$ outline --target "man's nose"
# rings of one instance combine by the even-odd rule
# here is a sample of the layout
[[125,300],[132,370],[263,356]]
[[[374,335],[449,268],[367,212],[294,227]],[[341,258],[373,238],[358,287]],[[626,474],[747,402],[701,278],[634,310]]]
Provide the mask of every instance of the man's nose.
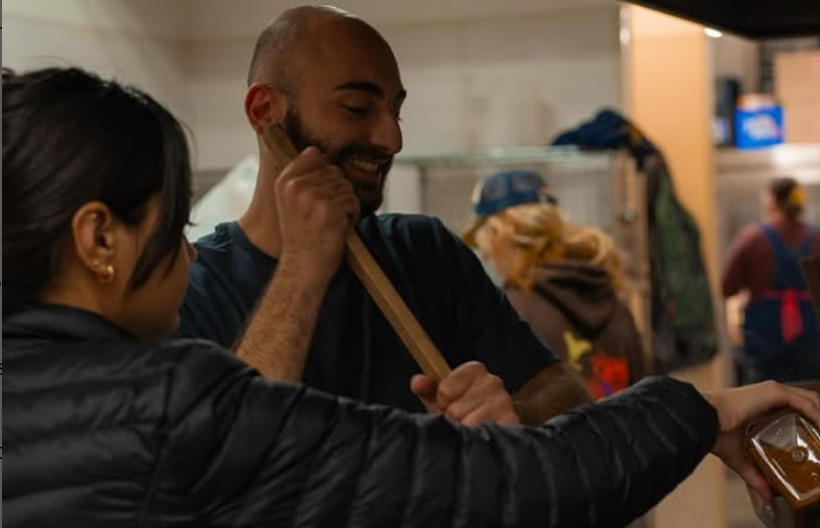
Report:
[[391,113],[385,113],[375,124],[372,134],[371,141],[373,144],[383,149],[391,155],[400,152],[403,146],[403,137],[399,121],[397,117]]

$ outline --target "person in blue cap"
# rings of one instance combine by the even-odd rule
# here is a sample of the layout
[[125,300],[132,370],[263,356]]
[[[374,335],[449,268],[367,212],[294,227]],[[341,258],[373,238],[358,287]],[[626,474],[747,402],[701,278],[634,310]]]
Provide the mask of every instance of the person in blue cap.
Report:
[[581,376],[594,399],[613,394],[636,382],[645,372],[642,343],[631,313],[621,298],[625,281],[621,271],[621,261],[611,238],[597,228],[570,224],[557,207],[558,203],[539,174],[526,170],[509,170],[490,175],[476,186],[473,196],[475,219],[464,235],[465,242],[477,247],[503,285],[508,299],[541,339],[553,350],[558,352],[572,370]]
[[[195,243],[199,259],[192,265],[186,298],[180,312],[180,336],[208,338],[228,348],[269,377],[304,384],[335,394],[412,411],[433,410],[468,426],[484,421],[540,423],[552,415],[587,400],[584,388],[570,376],[558,358],[537,339],[493,285],[473,253],[436,218],[406,215],[377,215],[393,156],[402,149],[400,110],[407,95],[391,48],[374,28],[352,14],[333,8],[304,6],[286,11],[265,27],[258,40],[249,71],[245,108],[248,121],[258,137],[260,167],[252,203],[240,220],[218,225],[213,233]],[[439,385],[425,376],[342,257],[348,230],[354,227],[453,370]],[[279,166],[262,139],[265,128],[280,122],[300,154],[290,164]]]

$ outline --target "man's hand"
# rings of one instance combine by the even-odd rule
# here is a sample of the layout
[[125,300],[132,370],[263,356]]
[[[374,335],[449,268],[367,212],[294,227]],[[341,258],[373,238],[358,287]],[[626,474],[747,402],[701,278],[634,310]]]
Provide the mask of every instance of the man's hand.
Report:
[[357,219],[360,205],[352,186],[338,167],[333,166],[317,148],[309,147],[287,164],[273,183],[281,240],[281,250],[276,271],[260,300],[241,339],[236,346],[237,355],[268,378],[294,382],[301,382],[308,351],[326,289],[340,264],[348,231]]
[[282,244],[279,266],[295,270],[315,280],[329,282],[341,263],[347,232],[359,217],[360,205],[352,185],[344,176],[340,168],[330,164],[325,155],[315,147],[308,147],[289,163],[281,172],[275,181],[275,200],[278,213]]
[[460,365],[438,384],[434,383],[430,378],[422,374],[415,375],[411,380],[411,389],[422,401],[429,412],[440,412],[448,418],[467,426],[475,426],[483,422],[488,421],[503,425],[518,424],[519,420],[514,410],[511,396],[507,393],[500,378],[489,373],[483,364],[475,361]]

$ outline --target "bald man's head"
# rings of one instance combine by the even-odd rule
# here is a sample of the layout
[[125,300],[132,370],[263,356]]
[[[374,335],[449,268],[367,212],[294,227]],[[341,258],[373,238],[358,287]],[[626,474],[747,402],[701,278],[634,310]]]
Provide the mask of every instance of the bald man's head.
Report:
[[257,43],[248,77],[249,88],[246,97],[246,112],[257,131],[272,120],[281,123],[297,150],[312,146],[319,148],[333,164],[341,168],[348,179],[353,183],[365,214],[376,210],[381,203],[384,183],[394,155],[402,149],[402,137],[399,116],[406,94],[395,57],[385,39],[371,26],[347,12],[327,7],[298,7],[283,13],[266,26]]
[[272,84],[285,93],[291,95],[298,75],[297,68],[300,52],[304,47],[309,46],[313,36],[327,23],[349,23],[360,27],[356,29],[367,31],[375,35],[386,44],[376,30],[350,12],[331,6],[301,6],[285,11],[267,24],[257,39],[247,79],[248,86],[254,83]]

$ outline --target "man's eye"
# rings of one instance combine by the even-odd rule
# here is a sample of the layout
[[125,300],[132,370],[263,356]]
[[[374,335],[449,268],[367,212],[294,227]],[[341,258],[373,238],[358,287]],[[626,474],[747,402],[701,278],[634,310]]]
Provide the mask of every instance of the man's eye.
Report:
[[367,115],[370,109],[368,106],[362,106],[342,105],[344,109],[353,114],[357,116],[362,117]]

